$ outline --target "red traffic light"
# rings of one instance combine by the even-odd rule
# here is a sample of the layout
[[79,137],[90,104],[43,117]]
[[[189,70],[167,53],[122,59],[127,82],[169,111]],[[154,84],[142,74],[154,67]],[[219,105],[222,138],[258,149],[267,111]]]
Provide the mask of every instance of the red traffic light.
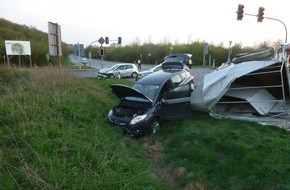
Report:
[[240,4],[238,5],[238,9],[236,13],[237,13],[237,20],[242,20],[244,11],[243,8],[244,10],[244,5]]
[[99,55],[102,56],[104,55],[104,47],[101,46],[99,49]]

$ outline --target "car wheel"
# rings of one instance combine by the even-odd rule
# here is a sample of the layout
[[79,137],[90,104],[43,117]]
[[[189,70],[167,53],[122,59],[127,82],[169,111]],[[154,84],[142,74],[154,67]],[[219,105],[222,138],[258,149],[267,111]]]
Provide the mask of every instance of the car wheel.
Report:
[[131,76],[132,78],[136,78],[137,77],[137,73],[135,72],[133,72]]
[[160,120],[158,118],[154,118],[151,122],[149,126],[149,132],[148,130],[149,134],[154,134],[158,132],[160,130],[161,124]]
[[115,75],[111,74],[110,73],[109,78],[114,78],[114,76]]

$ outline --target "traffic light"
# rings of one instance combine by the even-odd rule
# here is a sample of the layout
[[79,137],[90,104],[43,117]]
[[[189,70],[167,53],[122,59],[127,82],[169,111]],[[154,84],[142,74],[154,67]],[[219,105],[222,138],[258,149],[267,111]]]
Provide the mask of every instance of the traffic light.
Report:
[[99,49],[99,55],[102,56],[104,55],[104,47],[102,45]]
[[105,43],[108,44],[109,44],[109,37],[105,37]]
[[244,5],[240,4],[238,5],[238,9],[236,13],[237,13],[237,20],[242,20],[244,11],[243,8],[244,10]]
[[118,37],[118,44],[121,44],[122,42],[122,38],[120,37]]
[[263,7],[259,7],[258,12],[257,18],[258,16],[257,21],[258,22],[262,22],[264,17],[263,18],[264,12],[265,9]]

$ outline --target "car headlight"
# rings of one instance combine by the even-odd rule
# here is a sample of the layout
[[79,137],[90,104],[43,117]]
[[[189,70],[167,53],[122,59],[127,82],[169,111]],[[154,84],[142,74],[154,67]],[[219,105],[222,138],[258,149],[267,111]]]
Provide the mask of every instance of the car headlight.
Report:
[[113,110],[110,110],[108,113],[108,117],[111,117],[113,113]]
[[146,114],[144,115],[138,115],[135,117],[130,121],[130,125],[135,125],[143,122],[147,116]]

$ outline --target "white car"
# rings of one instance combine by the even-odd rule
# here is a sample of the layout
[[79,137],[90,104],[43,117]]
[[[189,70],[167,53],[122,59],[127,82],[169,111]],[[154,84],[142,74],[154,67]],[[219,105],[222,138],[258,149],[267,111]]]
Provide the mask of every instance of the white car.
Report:
[[104,68],[99,70],[97,74],[97,77],[100,78],[115,78],[117,77],[122,78],[127,77],[136,78],[138,74],[138,69],[135,64],[127,63],[119,63],[121,64],[116,64],[112,66],[109,68]]
[[87,64],[87,59],[86,58],[82,58],[81,63],[85,65]]

